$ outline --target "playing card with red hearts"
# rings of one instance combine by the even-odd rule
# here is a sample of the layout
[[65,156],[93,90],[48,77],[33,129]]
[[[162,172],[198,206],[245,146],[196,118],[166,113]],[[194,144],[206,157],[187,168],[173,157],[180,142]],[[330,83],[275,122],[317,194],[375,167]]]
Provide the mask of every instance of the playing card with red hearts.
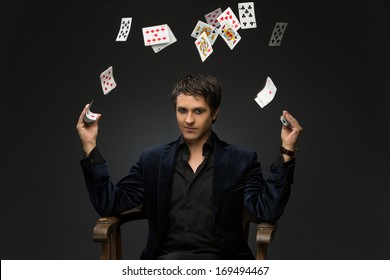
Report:
[[218,18],[218,20],[221,25],[225,22],[228,22],[233,29],[237,31],[241,26],[241,25],[237,18],[230,7],[229,6]]
[[205,15],[206,22],[210,25],[214,27],[219,27],[220,25],[219,21],[218,20],[219,15],[223,14],[221,8],[219,8]]

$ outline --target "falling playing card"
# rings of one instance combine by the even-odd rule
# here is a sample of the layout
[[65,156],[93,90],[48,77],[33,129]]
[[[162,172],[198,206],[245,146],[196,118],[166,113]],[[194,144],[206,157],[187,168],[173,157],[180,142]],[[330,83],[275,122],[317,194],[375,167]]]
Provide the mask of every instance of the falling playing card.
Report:
[[280,46],[281,44],[282,38],[286,29],[288,23],[286,22],[277,22],[274,28],[269,42],[269,46]]
[[230,22],[224,22],[218,29],[218,31],[221,36],[230,48],[232,50],[238,43],[241,39],[241,37],[236,30],[233,29],[229,23]]
[[85,115],[84,116],[83,120],[85,121],[83,122],[91,123],[97,120],[97,118],[98,114],[91,112],[90,109],[93,102],[93,99],[88,106],[88,108]]
[[151,46],[155,53],[159,52],[160,51],[170,45],[176,42],[177,40],[173,33],[169,27],[168,25],[168,32],[170,40],[168,43],[165,43],[153,45]]
[[150,27],[146,27],[142,28],[142,30],[145,46],[149,46],[159,44],[166,43],[170,42],[169,32],[169,28],[167,24],[155,26]]
[[229,6],[218,18],[218,20],[221,25],[223,25],[223,23],[228,22],[234,30],[238,30],[241,26],[241,25],[237,18],[230,7]]
[[254,2],[248,2],[244,3],[239,3],[238,5],[238,9],[241,26],[242,29],[256,28],[257,27],[255,15]]
[[213,49],[206,32],[203,32],[197,39],[195,42],[196,47],[203,62],[208,58],[213,51]]
[[267,77],[266,83],[264,88],[258,93],[256,98],[255,99],[255,100],[259,105],[262,108],[272,101],[274,97],[277,90],[276,86],[274,84],[271,79],[272,78]]
[[116,87],[116,83],[113,76],[113,69],[111,65],[108,69],[101,73],[100,77],[102,89],[103,89],[104,95],[106,95],[112,90]]
[[206,23],[199,20],[196,25],[191,35],[192,37],[197,38],[204,32],[206,32],[207,36],[208,36],[211,43],[213,45],[215,41],[218,36],[218,32],[216,28]]
[[210,25],[214,27],[219,27],[220,25],[219,21],[218,20],[219,15],[223,14],[221,8],[217,8],[217,9],[205,15],[206,22]]
[[122,18],[121,20],[121,24],[120,29],[117,36],[116,41],[126,41],[129,33],[132,21],[132,18],[130,17],[126,18]]

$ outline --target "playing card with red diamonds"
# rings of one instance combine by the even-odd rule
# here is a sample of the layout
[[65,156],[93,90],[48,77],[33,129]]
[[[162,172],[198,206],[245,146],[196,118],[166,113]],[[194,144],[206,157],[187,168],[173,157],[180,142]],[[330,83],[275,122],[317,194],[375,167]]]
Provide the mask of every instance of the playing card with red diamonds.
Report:
[[93,99],[89,104],[86,112],[83,119],[85,121],[83,122],[91,123],[97,120],[98,113],[97,115],[97,113],[93,113],[90,109],[92,105],[93,101]]
[[169,31],[168,25],[166,24],[162,24],[164,25],[159,25],[155,26],[147,27],[142,28],[142,30],[145,46],[149,46],[153,45],[166,43],[170,42]]
[[241,26],[241,25],[237,18],[230,7],[229,6],[218,18],[218,20],[221,25],[225,22],[228,22],[231,26],[233,29],[237,31]]
[[205,15],[206,22],[210,25],[214,27],[219,27],[220,25],[219,21],[218,20],[219,15],[223,14],[222,13],[222,9],[221,8],[217,8],[217,9]]
[[113,76],[113,69],[111,65],[108,69],[101,73],[100,77],[102,89],[105,96],[106,95],[112,90],[116,87],[116,83]]

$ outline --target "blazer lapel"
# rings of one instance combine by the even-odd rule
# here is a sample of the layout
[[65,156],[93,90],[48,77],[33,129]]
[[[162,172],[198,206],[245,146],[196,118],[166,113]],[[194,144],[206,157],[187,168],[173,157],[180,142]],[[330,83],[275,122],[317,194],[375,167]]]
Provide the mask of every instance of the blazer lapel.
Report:
[[216,141],[214,147],[214,153],[215,151],[214,157],[213,192],[213,212],[214,220],[217,215],[219,208],[226,176],[227,176],[228,168],[230,157],[231,148],[228,144],[219,140],[216,136]]
[[170,208],[170,202],[173,178],[176,162],[178,146],[179,141],[175,141],[167,145],[163,151],[160,162],[157,186],[158,198],[158,217],[159,227],[165,229],[167,225],[169,212]]

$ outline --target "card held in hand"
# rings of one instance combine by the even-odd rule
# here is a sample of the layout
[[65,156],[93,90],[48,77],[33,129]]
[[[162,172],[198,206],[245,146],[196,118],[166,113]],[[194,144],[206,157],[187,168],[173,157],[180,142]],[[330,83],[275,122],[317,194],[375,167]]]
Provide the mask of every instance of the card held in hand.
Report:
[[111,65],[108,69],[101,73],[100,77],[102,89],[105,96],[106,95],[112,90],[116,87],[116,83],[113,76],[113,68]]
[[83,118],[84,122],[89,123],[91,123],[97,120],[97,116],[99,115],[90,111],[91,105],[92,107],[93,99],[89,104],[86,112]]
[[210,56],[213,51],[213,49],[206,32],[203,32],[197,39],[195,42],[196,47],[203,62]]
[[166,43],[170,42],[169,32],[169,28],[167,24],[162,24],[164,25],[159,25],[150,27],[146,27],[142,28],[142,30],[144,41],[145,46],[149,46],[154,45]]

